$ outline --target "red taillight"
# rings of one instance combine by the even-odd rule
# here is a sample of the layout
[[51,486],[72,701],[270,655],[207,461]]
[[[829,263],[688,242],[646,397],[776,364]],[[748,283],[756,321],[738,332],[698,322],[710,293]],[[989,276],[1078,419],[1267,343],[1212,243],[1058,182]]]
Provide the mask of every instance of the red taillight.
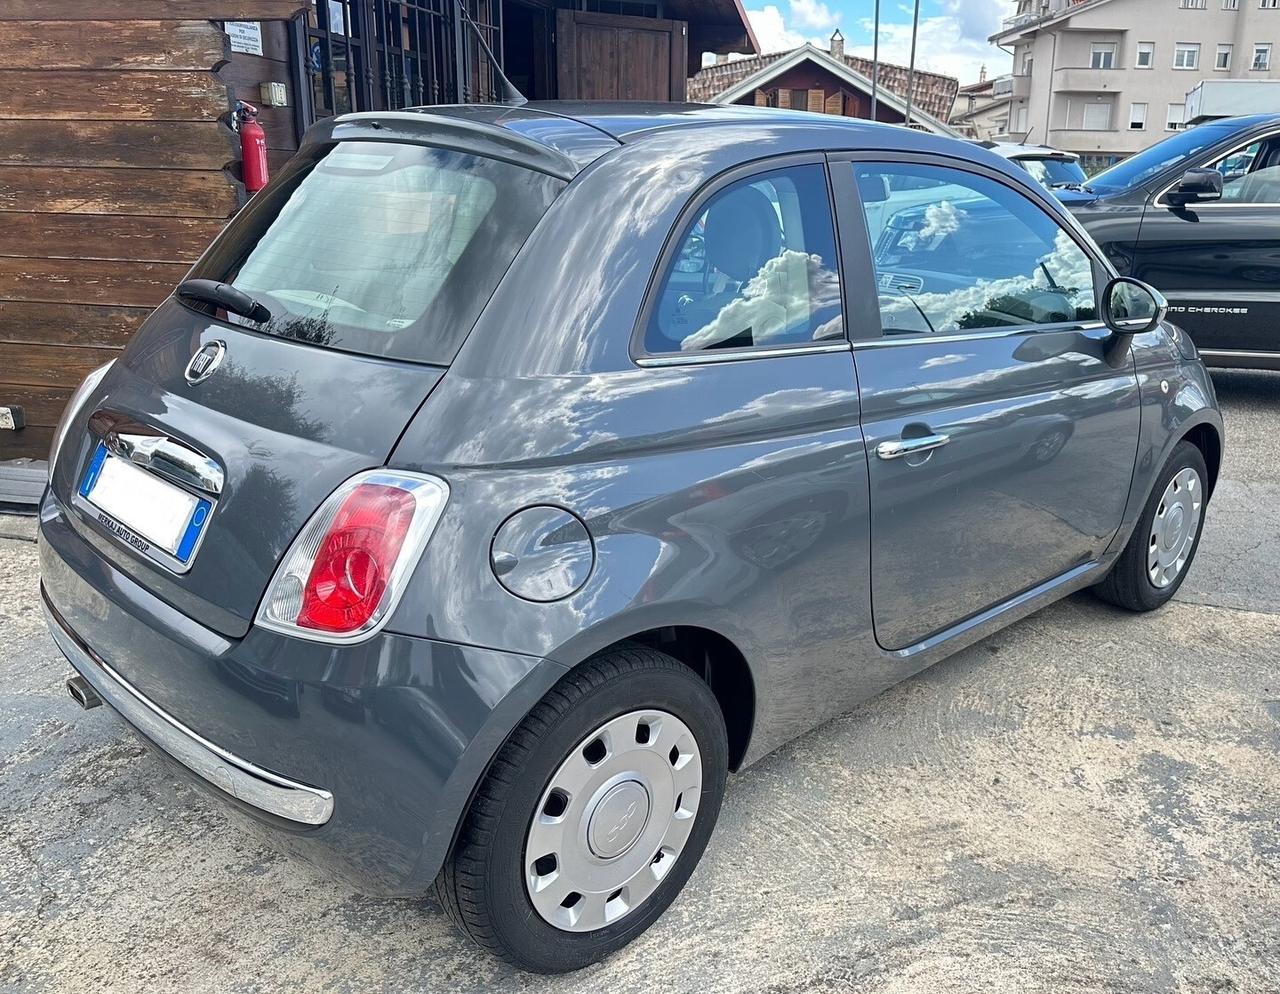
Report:
[[360,485],[343,501],[322,541],[303,591],[302,605],[295,623],[301,627],[331,632],[347,632],[357,629],[369,620],[381,600],[414,514],[415,500],[409,492],[394,487],[365,483]]
[[387,622],[442,514],[449,496],[448,484],[437,476],[382,469],[362,472],[343,483],[320,506],[295,539],[268,586],[256,619],[258,625],[290,635],[327,642],[355,642],[372,636]]

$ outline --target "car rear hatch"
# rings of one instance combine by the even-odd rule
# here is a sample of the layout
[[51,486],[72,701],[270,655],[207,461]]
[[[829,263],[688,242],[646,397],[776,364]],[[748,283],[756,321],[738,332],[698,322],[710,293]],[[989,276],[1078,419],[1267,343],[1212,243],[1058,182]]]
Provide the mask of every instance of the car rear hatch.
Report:
[[[537,143],[470,120],[410,128],[360,119],[329,123],[314,132],[279,178],[242,211],[199,261],[177,295],[159,307],[72,418],[55,464],[53,490],[77,531],[117,568],[195,621],[234,639],[248,631],[263,593],[288,545],[323,500],[355,472],[384,465],[405,426],[441,377],[528,234],[573,173],[572,163]],[[270,312],[245,307],[243,295]]]

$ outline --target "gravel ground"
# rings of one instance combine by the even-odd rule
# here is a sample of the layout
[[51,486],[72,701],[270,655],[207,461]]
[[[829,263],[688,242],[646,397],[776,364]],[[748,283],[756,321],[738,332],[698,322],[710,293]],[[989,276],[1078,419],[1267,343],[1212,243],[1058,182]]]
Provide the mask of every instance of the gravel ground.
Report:
[[0,991],[81,991],[639,992],[1069,992],[1090,991],[1280,992],[1280,577],[1274,550],[1280,546],[1280,375],[1224,372],[1215,377],[1227,419],[1229,452],[1197,561],[1176,602],[1151,616],[1122,615],[1083,593],[1054,606],[942,663],[787,747],[731,782],[720,826],[686,892],[647,935],[604,964],[561,979],[520,975],[467,946],[431,902],[370,900],[275,852],[261,830],[177,779],[104,710],[81,714],[61,690],[67,667],[42,629],[29,522],[0,516],[0,675],[7,697],[0,728]]

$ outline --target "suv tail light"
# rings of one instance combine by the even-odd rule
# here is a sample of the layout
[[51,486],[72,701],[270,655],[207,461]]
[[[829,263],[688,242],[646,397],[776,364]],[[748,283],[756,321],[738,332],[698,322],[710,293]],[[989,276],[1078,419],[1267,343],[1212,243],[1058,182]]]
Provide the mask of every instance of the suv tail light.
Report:
[[325,500],[294,541],[269,584],[256,620],[260,626],[299,637],[332,642],[357,642],[373,635],[391,614],[445,507],[449,492],[446,482],[434,476],[374,469],[352,477]]

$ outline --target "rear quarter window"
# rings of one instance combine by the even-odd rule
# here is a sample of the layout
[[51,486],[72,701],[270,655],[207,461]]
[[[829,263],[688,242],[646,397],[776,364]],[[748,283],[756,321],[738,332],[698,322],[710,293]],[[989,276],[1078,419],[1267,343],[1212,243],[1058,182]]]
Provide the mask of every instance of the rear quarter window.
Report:
[[272,317],[262,324],[234,315],[219,315],[266,334],[356,353],[447,365],[532,230],[565,184],[562,180],[514,164],[455,151],[391,142],[342,142],[305,161],[296,161],[226,229],[192,275],[227,282],[265,304]]
[[736,182],[715,193],[686,225],[675,256],[658,286],[643,341],[645,353],[652,355],[822,345],[841,339],[844,333],[834,230],[824,168],[818,164],[802,164],[766,172]]

